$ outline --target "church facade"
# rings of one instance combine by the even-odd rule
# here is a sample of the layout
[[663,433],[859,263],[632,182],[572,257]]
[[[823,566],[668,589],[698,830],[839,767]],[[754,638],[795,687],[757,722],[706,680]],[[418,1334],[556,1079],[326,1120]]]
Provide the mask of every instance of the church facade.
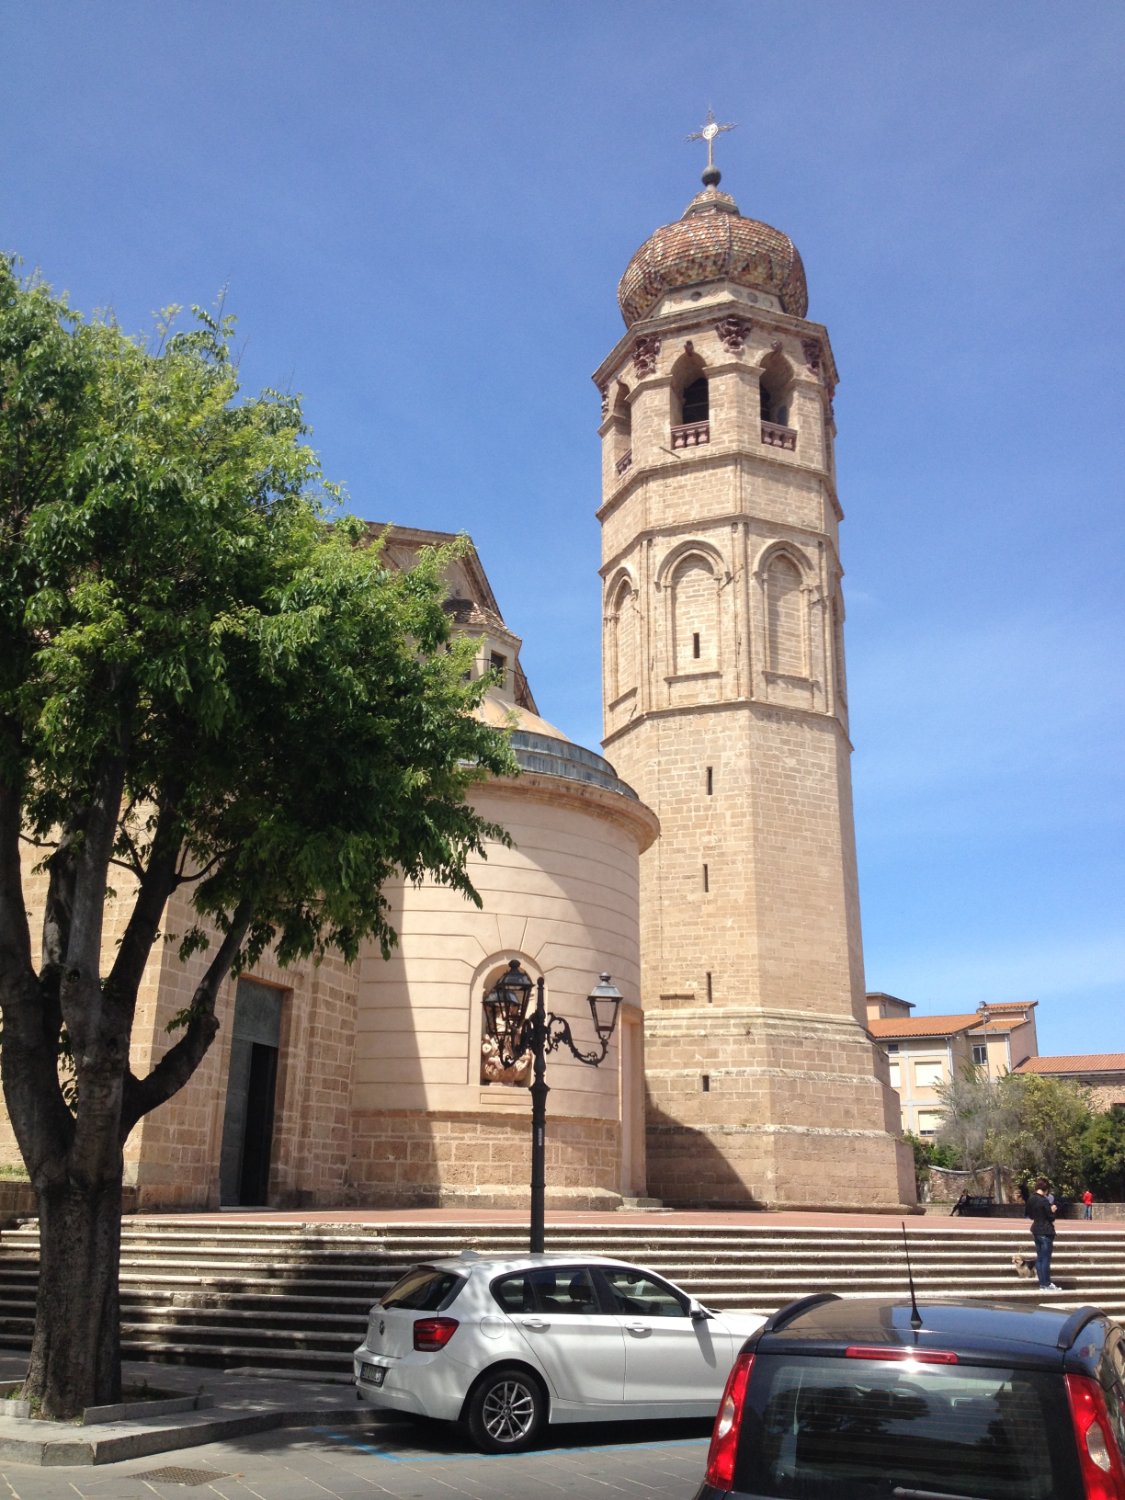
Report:
[[[181,1094],[138,1125],[126,1147],[127,1199],[139,1208],[526,1205],[531,1115],[525,1076],[505,1079],[489,1068],[482,1000],[513,959],[546,985],[548,1008],[569,1018],[581,1046],[587,993],[607,970],[625,999],[605,1066],[589,1068],[557,1052],[548,1065],[547,1206],[603,1209],[648,1194],[677,1205],[894,1207],[914,1201],[913,1173],[884,1059],[867,1038],[852,813],[832,410],[835,367],[825,328],[807,321],[804,275],[795,247],[780,232],[741,216],[711,168],[683,219],[656,231],[628,265],[619,296],[627,331],[596,372],[601,395],[605,757],[571,742],[541,716],[519,662],[520,640],[504,620],[474,551],[451,566],[446,607],[454,627],[478,640],[476,671],[498,675],[483,712],[510,728],[521,775],[474,789],[474,805],[512,835],[471,867],[482,909],[431,883],[388,891],[400,944],[388,962],[373,948],[349,968],[336,958],[283,970],[268,961],[224,987],[218,1040]],[[204,956],[182,965],[168,945],[153,954],[142,990],[134,1039],[135,1068],[145,1070],[167,1045],[167,1022],[188,1003]],[[388,561],[404,569],[437,534],[397,526],[381,530]],[[12,1136],[0,1125],[0,1162],[19,1162]],[[164,929],[181,931],[190,920],[183,896]],[[107,953],[119,936],[109,913]]]

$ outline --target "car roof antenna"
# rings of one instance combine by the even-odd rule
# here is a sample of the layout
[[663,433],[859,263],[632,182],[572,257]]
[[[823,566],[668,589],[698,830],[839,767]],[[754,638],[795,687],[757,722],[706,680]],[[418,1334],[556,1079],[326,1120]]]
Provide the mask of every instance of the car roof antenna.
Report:
[[918,1308],[910,1260],[907,1235],[904,1221],[901,1222],[912,1309],[910,1323],[915,1332],[923,1327],[923,1320]]

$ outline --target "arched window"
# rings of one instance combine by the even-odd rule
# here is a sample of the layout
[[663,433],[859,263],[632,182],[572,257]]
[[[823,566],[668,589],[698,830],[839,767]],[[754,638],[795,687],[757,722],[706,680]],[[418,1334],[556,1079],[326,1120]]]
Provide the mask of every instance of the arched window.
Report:
[[690,346],[673,365],[671,388],[672,396],[671,421],[672,449],[696,446],[709,441],[709,425],[710,411],[708,383],[701,358]]
[[718,666],[719,622],[717,584],[710,561],[702,555],[693,553],[682,559],[677,565],[671,577],[671,621],[673,641],[673,670],[677,676],[713,670]]
[[612,454],[616,471],[620,475],[632,466],[631,406],[629,399],[630,394],[628,386],[623,382],[617,381],[611,412],[612,420]]
[[609,698],[611,703],[637,685],[637,625],[635,592],[629,580],[623,578],[614,593],[609,614],[608,670],[609,674]]
[[685,424],[708,421],[709,417],[709,399],[708,382],[705,377],[700,376],[685,387],[682,397],[682,420]]
[[807,676],[807,661],[803,595],[801,575],[795,563],[783,553],[774,557],[767,568],[765,579],[766,620],[768,646],[767,657],[768,669],[776,673],[794,676]]
[[792,369],[779,351],[773,351],[762,367],[759,381],[761,421],[784,427],[790,426],[792,402]]

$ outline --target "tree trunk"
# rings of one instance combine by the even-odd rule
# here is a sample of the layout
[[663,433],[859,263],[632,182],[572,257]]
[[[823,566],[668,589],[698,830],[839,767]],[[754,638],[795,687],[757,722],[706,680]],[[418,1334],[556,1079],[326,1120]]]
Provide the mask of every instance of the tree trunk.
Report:
[[86,1186],[67,1179],[38,1189],[40,1264],[33,1342],[23,1396],[39,1404],[43,1417],[71,1420],[87,1407],[120,1401],[119,1259],[121,1231],[122,1180],[120,1170],[114,1177]]

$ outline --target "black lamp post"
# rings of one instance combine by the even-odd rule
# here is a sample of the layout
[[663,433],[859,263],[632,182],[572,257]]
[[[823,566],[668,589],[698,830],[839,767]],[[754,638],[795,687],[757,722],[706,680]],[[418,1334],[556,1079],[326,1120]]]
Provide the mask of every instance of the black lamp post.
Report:
[[547,1085],[545,1078],[545,1056],[564,1044],[579,1063],[597,1067],[604,1061],[616,1024],[622,996],[604,972],[588,998],[600,1051],[583,1052],[575,1045],[568,1020],[546,1011],[544,981],[541,976],[535,983],[535,1008],[529,1016],[528,1009],[533,983],[516,959],[511,959],[508,968],[484,998],[485,1028],[496,1046],[500,1065],[511,1068],[520,1056],[530,1053],[533,1061],[533,1080],[531,1084],[532,1120],[530,1253],[541,1253],[544,1249],[545,1163],[545,1129]]

